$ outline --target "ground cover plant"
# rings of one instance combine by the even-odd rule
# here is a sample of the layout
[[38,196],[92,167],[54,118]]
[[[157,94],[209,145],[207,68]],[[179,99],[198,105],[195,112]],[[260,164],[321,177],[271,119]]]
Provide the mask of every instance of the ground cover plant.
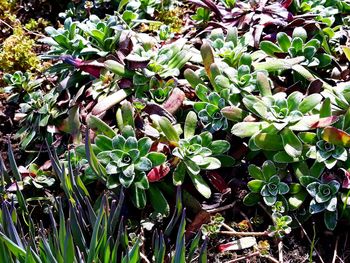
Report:
[[1,262],[104,262],[173,262],[348,262],[350,256],[348,230],[350,219],[350,29],[350,1],[266,0],[108,0],[82,1],[0,0],[0,256]]

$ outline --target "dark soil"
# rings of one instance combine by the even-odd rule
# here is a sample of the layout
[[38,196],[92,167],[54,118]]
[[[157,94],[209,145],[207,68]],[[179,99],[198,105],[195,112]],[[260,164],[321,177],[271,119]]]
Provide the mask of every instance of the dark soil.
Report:
[[18,160],[22,159],[21,152],[19,148],[19,145],[17,141],[13,139],[13,135],[17,129],[16,123],[14,121],[14,115],[17,108],[15,104],[8,103],[6,99],[7,99],[7,95],[4,93],[0,93],[0,155],[4,161],[5,165],[8,164],[7,159],[8,139],[11,139],[12,148],[16,159]]

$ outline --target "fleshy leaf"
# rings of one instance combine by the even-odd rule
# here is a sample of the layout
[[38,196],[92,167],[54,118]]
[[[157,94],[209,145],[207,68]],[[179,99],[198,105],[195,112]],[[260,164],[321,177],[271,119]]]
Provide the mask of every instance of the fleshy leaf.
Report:
[[323,140],[327,141],[329,143],[346,147],[349,147],[350,145],[350,134],[347,133],[341,130],[334,127],[329,127],[331,126],[324,128],[322,135]]

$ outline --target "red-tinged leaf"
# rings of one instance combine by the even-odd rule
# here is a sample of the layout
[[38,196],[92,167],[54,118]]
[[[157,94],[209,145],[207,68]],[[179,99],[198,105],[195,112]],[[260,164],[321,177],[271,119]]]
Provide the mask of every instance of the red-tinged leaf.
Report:
[[101,67],[101,65],[85,64],[84,62],[84,64],[78,67],[80,69],[85,72],[89,73],[91,75],[96,78],[99,78],[100,76],[101,71],[104,67],[103,63]]
[[288,8],[293,2],[293,0],[282,0],[280,4],[285,8]]
[[224,244],[219,245],[218,248],[219,252],[232,251],[242,250],[253,246],[256,245],[256,238],[254,237],[244,237],[237,240]]
[[333,124],[333,123],[337,122],[339,118],[337,117],[339,116],[329,116],[331,117],[327,117],[321,118],[316,122],[311,125],[311,128],[314,129],[319,128],[323,128]]
[[172,114],[174,114],[182,105],[182,104],[186,98],[186,94],[181,90],[177,88],[175,88],[167,100],[162,105],[164,109]]
[[22,166],[19,166],[18,169],[19,173],[23,176],[21,177],[29,176],[31,173],[28,169]]
[[323,139],[328,142],[335,145],[341,145],[339,146],[349,147],[350,145],[350,134],[347,133],[341,130],[334,127],[329,127],[331,126],[324,128],[324,130],[322,136]]
[[148,181],[151,182],[155,182],[159,181],[167,175],[170,171],[169,165],[163,164],[162,165],[155,167],[147,174]]
[[163,153],[167,155],[170,154],[171,149],[170,148],[167,144],[159,142],[154,142],[156,143],[153,143],[150,149],[150,152],[158,152]]
[[88,73],[96,78],[99,78],[101,70],[104,68],[104,64],[99,62],[95,60],[88,61],[84,61],[80,59],[74,57],[70,55],[64,55],[60,57],[61,60],[66,63],[72,65],[77,68],[83,71]]
[[210,222],[210,213],[204,210],[202,210],[198,213],[197,213],[194,219],[188,227],[185,235],[187,240],[189,238],[199,231],[203,224],[206,224]]
[[344,173],[344,178],[342,184],[342,188],[349,189],[350,189],[350,172],[342,168],[341,169]]
[[230,188],[225,181],[218,172],[212,171],[211,171],[207,173],[207,177],[210,182],[214,187],[217,190],[221,193],[226,193],[230,191]]

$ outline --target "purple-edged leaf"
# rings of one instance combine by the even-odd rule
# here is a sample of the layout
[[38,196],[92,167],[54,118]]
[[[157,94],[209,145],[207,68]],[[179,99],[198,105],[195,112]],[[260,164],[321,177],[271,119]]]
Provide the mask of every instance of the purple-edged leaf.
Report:
[[342,188],[349,189],[350,189],[350,172],[346,170],[343,168],[340,169],[344,172],[344,173],[342,185]]
[[140,56],[132,55],[128,55],[125,59],[124,61],[127,69],[132,70],[143,69],[147,67],[150,61],[150,59],[141,57]]

